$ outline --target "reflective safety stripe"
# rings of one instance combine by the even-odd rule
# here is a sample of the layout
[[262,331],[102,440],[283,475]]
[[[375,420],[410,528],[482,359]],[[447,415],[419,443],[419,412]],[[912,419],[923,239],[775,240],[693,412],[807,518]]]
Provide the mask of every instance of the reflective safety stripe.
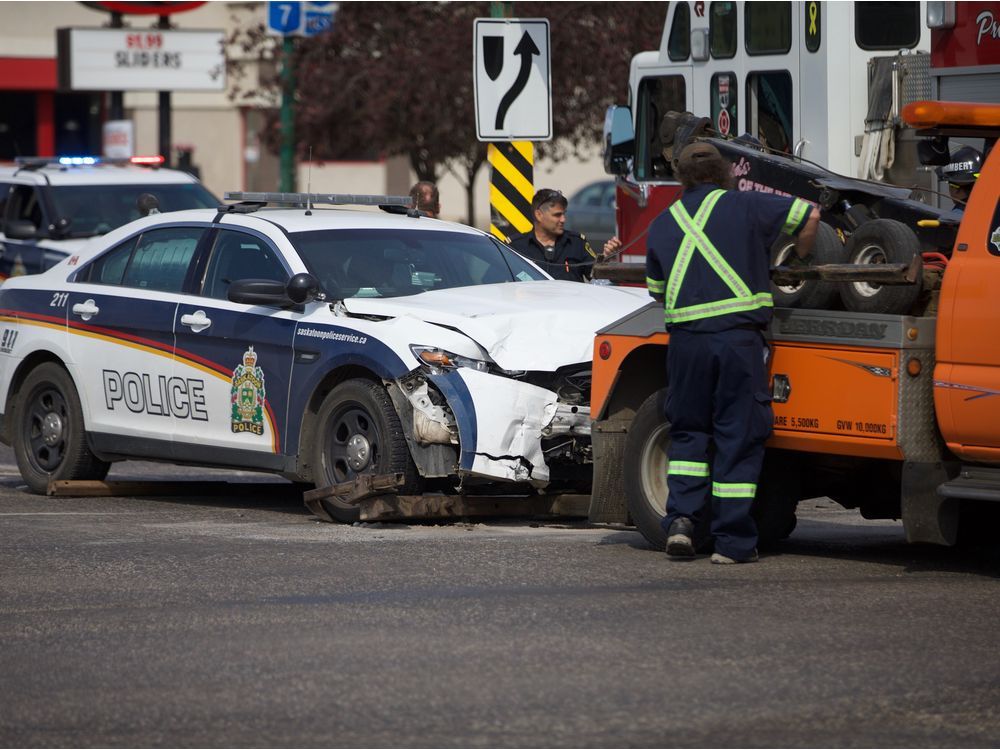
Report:
[[664,293],[666,285],[666,281],[662,280],[656,280],[646,276],[646,283],[648,291],[651,293],[659,295]]
[[[686,255],[682,275],[686,270],[687,264],[696,245],[702,256],[723,280],[736,297],[749,297],[750,292],[747,286],[719,252],[704,233],[704,228],[712,210],[725,191],[717,190],[709,194],[697,211],[695,219],[691,218],[680,201],[674,203],[670,210],[675,219],[685,232],[686,236],[677,260]],[[676,295],[672,301],[676,300]]]
[[[697,241],[699,237],[689,230],[693,222],[699,229],[703,229],[712,210],[724,191],[718,190],[710,193],[701,203],[693,220],[689,215],[680,201],[676,201],[670,209],[672,215],[685,233],[685,237],[682,242],[669,274],[668,289],[665,300],[666,309],[675,307],[678,294],[690,261],[698,247]],[[701,238],[705,237],[701,232]]]
[[[773,307],[772,294],[765,292],[754,295],[740,276],[729,264],[703,232],[713,208],[726,191],[714,190],[705,198],[692,219],[680,201],[675,202],[669,210],[685,235],[672,267],[665,296],[665,323],[685,322],[727,314],[754,310],[765,307]],[[712,302],[678,308],[676,304],[690,261],[696,249],[735,296]]]
[[784,226],[782,232],[786,234],[792,234],[798,228],[806,214],[813,207],[808,203],[800,199],[796,198],[789,212]]
[[713,495],[720,498],[752,499],[755,495],[757,486],[755,483],[729,483],[713,482],[712,487]]
[[701,462],[675,461],[670,461],[668,465],[668,475],[679,475],[705,477],[709,477],[709,464]]
[[769,293],[759,293],[747,299],[729,299],[671,310],[665,310],[665,321],[669,323],[685,322],[725,314],[750,311],[764,307],[773,307],[773,296]]

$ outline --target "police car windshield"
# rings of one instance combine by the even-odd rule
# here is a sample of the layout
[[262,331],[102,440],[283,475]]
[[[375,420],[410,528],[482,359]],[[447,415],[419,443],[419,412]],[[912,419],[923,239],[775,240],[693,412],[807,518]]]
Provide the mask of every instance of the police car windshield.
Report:
[[389,229],[345,229],[293,233],[290,238],[310,272],[317,277],[323,290],[329,298],[342,299],[353,297],[399,297],[432,290],[507,282],[541,280],[549,278],[511,250],[489,236],[446,231]]
[[157,184],[53,186],[50,193],[56,217],[70,220],[67,237],[88,237],[106,233],[141,216],[135,202],[140,194],[149,193],[157,197],[161,212],[200,208],[216,208],[221,202],[199,183]]

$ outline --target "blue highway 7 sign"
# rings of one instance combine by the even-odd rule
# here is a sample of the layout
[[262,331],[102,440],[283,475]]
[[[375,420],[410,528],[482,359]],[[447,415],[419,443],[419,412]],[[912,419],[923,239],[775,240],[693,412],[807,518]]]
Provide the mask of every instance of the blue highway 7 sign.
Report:
[[302,2],[294,1],[270,1],[268,5],[268,29],[269,33],[282,35],[295,34],[299,33],[302,21]]

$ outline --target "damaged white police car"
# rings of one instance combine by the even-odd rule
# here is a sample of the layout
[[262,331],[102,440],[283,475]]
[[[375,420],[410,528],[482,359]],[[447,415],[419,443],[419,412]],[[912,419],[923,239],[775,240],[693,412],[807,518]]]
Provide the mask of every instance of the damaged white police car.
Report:
[[[408,198],[290,194],[231,194],[234,205],[151,215],[116,229],[42,274],[11,279],[0,286],[0,439],[13,446],[19,470],[31,491],[44,493],[52,479],[103,479],[111,461],[139,459],[267,471],[322,487],[368,474],[403,473],[404,491],[495,492],[497,488],[588,490],[591,476],[589,390],[594,331],[648,303],[643,290],[555,281],[490,235],[468,227],[426,218],[407,208]],[[381,204],[385,212],[313,207],[313,203]]]

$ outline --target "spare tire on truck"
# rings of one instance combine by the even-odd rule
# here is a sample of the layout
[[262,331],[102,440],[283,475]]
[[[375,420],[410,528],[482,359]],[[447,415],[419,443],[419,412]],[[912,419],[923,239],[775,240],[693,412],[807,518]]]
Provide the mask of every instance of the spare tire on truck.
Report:
[[[903,223],[888,219],[875,219],[861,225],[851,236],[846,245],[848,263],[861,265],[910,263],[921,254],[920,243],[915,233]],[[921,278],[919,274],[914,284],[896,285],[884,285],[864,281],[840,283],[841,300],[848,311],[878,314],[907,314],[920,295],[922,288]]]
[[[775,306],[805,309],[831,309],[838,298],[839,286],[836,282],[817,280],[806,280],[793,285],[780,286],[772,282],[771,290]],[[837,264],[847,262],[845,249],[836,231],[828,224],[820,221],[812,254],[814,265]],[[782,234],[771,248],[770,255],[771,267],[787,265],[794,256],[797,239],[793,235]]]

